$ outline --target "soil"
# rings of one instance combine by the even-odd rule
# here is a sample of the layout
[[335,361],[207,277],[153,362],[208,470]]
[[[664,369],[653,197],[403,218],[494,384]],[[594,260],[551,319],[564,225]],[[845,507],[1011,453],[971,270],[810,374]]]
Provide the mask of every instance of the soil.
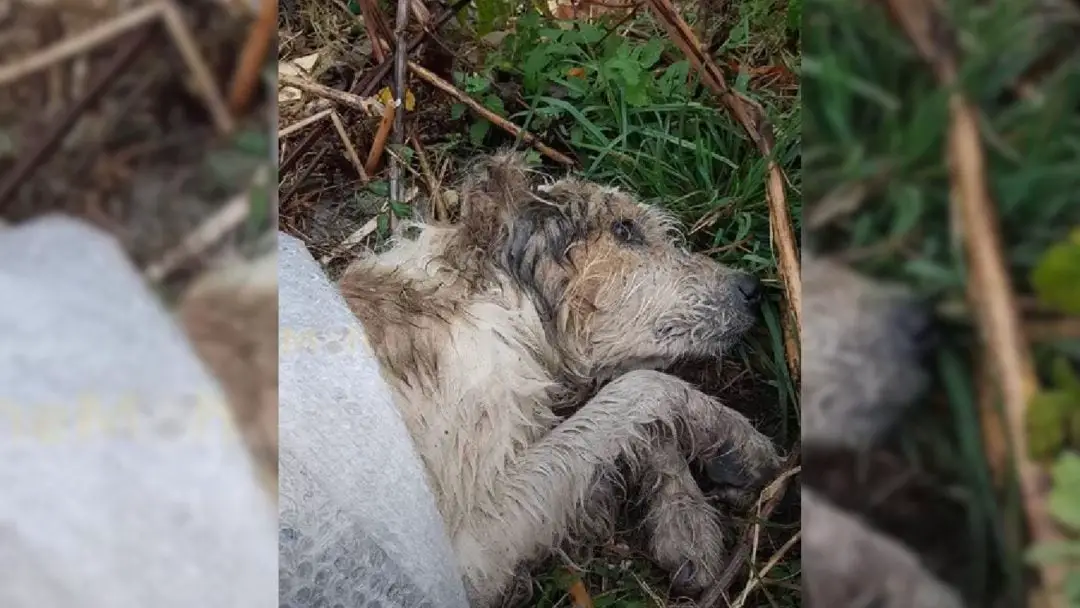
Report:
[[[15,181],[9,195],[0,199],[0,217],[15,223],[48,213],[62,213],[82,218],[114,234],[140,268],[157,260],[233,197],[248,191],[257,171],[272,168],[271,133],[273,105],[266,90],[260,90],[253,109],[236,119],[235,131],[223,135],[216,128],[172,39],[160,23],[151,23],[147,34],[137,28],[82,54],[0,88],[0,188]],[[88,4],[70,8],[63,3],[22,3],[0,19],[0,63],[8,66],[113,18],[114,12]],[[194,0],[178,4],[219,89],[226,90],[251,21],[247,15],[232,12],[220,2]],[[230,235],[224,249],[245,252],[257,246],[271,226],[267,213],[254,213],[250,227]],[[72,111],[77,116],[55,150],[46,153],[27,176],[19,178],[12,170],[36,152]],[[134,48],[134,57],[113,74],[108,73],[120,55]],[[186,271],[199,267],[218,248],[169,279],[182,282]],[[86,105],[88,94],[104,78],[101,98]]]

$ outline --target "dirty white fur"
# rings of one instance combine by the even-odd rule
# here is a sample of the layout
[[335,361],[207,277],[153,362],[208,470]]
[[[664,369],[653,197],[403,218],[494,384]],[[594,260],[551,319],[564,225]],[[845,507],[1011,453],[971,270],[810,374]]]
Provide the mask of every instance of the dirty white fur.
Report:
[[962,608],[963,604],[955,591],[935,578],[905,546],[885,536],[850,514],[835,507],[812,491],[804,490],[802,498],[803,543],[806,593],[816,608],[859,608],[873,606],[888,608]]

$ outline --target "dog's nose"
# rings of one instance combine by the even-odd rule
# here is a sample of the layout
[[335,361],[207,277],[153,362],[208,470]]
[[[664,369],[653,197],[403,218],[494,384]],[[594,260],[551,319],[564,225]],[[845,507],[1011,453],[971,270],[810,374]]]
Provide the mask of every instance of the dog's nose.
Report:
[[754,306],[758,305],[762,301],[764,293],[764,289],[760,280],[755,276],[745,273],[737,273],[732,279],[732,283],[734,287],[747,303]]
[[932,316],[933,304],[929,300],[919,299],[911,299],[897,305],[892,309],[891,318],[893,327],[911,346],[919,357],[930,355],[939,344],[939,334]]

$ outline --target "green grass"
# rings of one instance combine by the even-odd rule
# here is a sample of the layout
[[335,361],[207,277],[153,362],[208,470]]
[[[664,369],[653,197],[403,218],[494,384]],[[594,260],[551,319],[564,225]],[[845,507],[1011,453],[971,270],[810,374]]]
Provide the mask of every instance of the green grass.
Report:
[[[949,173],[944,158],[948,92],[939,87],[908,41],[876,5],[827,0],[812,1],[804,25],[805,166],[807,195],[813,203],[837,200],[843,188],[862,187],[866,192],[854,209],[816,237],[818,247],[861,250],[860,267],[873,274],[899,279],[941,302],[952,323],[936,362],[942,400],[947,404],[943,421],[926,411],[906,429],[906,448],[913,461],[953,481],[969,506],[972,540],[987,559],[966,566],[975,605],[989,605],[991,594],[1004,594],[1008,605],[1023,605],[1024,569],[1020,544],[1008,541],[1023,526],[1015,489],[995,490],[983,455],[976,403],[972,356],[978,349],[965,299],[966,276],[962,245],[949,220]],[[1080,224],[1080,66],[1076,56],[1037,84],[1042,101],[1019,100],[1014,92],[1021,75],[1051,47],[1074,35],[1055,27],[1041,33],[1019,3],[978,4],[959,0],[947,3],[951,19],[958,25],[964,58],[960,88],[980,107],[989,185],[1001,219],[1009,268],[1020,291],[1030,293],[1029,275],[1046,249]],[[1075,339],[1035,345],[1040,369],[1056,354],[1076,358],[1080,345]]]

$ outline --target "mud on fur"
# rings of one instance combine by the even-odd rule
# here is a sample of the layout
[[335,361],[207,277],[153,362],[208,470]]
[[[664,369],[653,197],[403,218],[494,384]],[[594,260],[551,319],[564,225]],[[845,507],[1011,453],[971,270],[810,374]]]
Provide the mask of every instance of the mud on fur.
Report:
[[757,279],[681,249],[674,221],[626,193],[578,179],[545,180],[529,171],[522,155],[504,151],[478,163],[463,184],[461,217],[457,225],[421,224],[415,237],[399,237],[389,250],[353,261],[338,284],[348,304],[362,323],[422,459],[472,604],[490,607],[503,596],[516,573],[540,560],[561,543],[599,540],[611,534],[619,496],[628,491],[642,506],[649,554],[672,575],[676,588],[693,593],[712,583],[723,568],[729,540],[725,522],[691,477],[689,461],[707,462],[733,480],[727,497],[743,505],[781,463],[775,446],[746,419],[677,377],[656,371],[686,357],[721,357],[755,322],[762,289]]

